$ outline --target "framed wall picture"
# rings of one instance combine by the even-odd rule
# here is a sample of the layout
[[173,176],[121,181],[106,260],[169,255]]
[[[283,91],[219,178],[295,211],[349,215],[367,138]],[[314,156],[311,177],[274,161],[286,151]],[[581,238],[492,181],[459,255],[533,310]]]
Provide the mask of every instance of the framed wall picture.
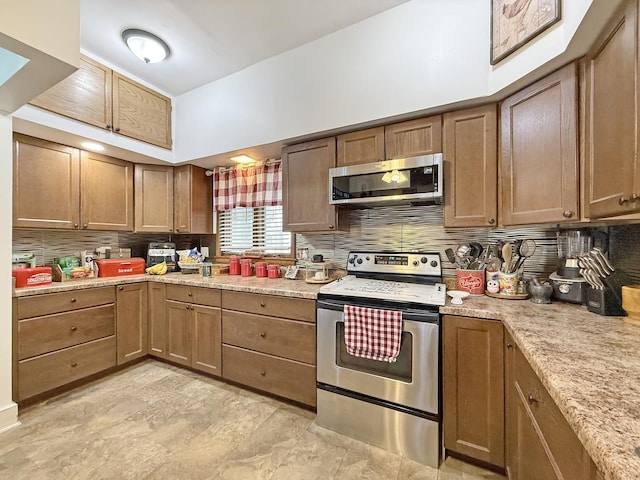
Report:
[[492,0],[491,25],[491,43],[490,62],[493,66],[561,19],[561,0]]

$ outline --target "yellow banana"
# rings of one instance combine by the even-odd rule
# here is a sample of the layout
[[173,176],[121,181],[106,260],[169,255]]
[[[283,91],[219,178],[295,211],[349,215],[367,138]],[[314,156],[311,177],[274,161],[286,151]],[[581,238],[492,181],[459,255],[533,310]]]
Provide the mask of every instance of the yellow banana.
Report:
[[167,266],[166,262],[163,262],[147,268],[146,267],[146,271],[148,274],[155,275],[162,275],[166,273],[167,271]]

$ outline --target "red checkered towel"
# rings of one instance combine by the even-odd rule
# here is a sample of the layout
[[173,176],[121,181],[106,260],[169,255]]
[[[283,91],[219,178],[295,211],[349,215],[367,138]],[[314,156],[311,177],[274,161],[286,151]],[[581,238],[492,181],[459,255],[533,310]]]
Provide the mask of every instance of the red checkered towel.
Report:
[[395,362],[400,350],[402,327],[402,312],[344,305],[345,342],[348,353],[355,356],[392,363]]

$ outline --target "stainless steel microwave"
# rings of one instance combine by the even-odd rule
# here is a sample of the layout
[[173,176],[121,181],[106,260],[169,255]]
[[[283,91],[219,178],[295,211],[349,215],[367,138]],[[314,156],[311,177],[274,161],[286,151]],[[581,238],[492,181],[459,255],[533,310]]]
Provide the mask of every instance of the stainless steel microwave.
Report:
[[329,196],[331,204],[359,207],[402,204],[419,204],[442,203],[443,174],[442,153],[427,155],[329,169]]

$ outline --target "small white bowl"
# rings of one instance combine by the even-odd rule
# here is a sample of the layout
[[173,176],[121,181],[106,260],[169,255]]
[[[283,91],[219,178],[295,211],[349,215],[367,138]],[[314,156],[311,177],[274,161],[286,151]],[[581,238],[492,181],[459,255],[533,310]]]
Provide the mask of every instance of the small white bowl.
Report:
[[463,304],[462,299],[467,297],[470,295],[469,292],[465,291],[455,290],[451,290],[446,293],[452,298],[451,303],[456,305],[460,305]]

